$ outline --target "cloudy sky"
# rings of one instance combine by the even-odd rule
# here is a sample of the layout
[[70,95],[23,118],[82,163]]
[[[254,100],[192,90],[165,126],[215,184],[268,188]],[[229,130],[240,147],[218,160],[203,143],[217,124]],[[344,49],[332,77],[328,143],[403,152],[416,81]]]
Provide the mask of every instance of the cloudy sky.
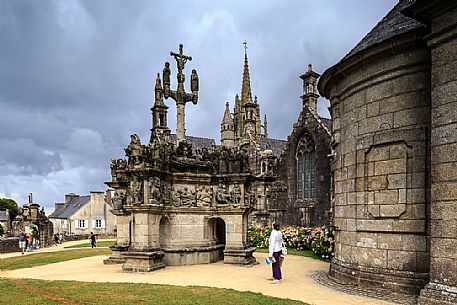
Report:
[[[35,200],[49,210],[69,192],[87,194],[94,190],[105,190],[104,181],[110,180],[109,164],[112,156],[123,157],[131,133],[138,133],[143,142],[148,142],[151,125],[150,107],[153,101],[155,74],[161,71],[165,61],[171,61],[173,83],[177,67],[168,53],[178,49],[179,42],[184,44],[184,53],[194,58],[186,65],[187,81],[193,68],[197,69],[200,79],[199,105],[187,104],[186,109],[186,134],[218,139],[225,101],[229,101],[232,108],[235,94],[240,92],[244,50],[242,42],[247,39],[252,91],[258,97],[262,114],[267,113],[270,137],[283,139],[287,137],[300,111],[301,82],[299,78],[310,62],[319,74],[337,62],[396,4],[396,0],[296,0],[282,1],[264,0],[240,1],[236,0],[162,1],[81,0],[41,1],[2,0],[0,4],[0,197],[12,198],[20,204],[26,203],[28,192],[33,192]],[[169,127],[175,131],[175,105],[169,98]],[[319,111],[322,116],[329,116],[326,101],[320,101]]]

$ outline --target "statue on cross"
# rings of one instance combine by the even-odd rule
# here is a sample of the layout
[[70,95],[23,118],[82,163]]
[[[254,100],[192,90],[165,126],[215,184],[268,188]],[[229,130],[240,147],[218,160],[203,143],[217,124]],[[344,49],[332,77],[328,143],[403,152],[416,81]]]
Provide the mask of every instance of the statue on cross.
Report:
[[164,96],[167,100],[169,96],[176,102],[177,110],[177,144],[185,140],[185,104],[188,102],[193,102],[193,104],[197,104],[198,100],[199,82],[198,76],[196,70],[192,70],[191,79],[191,93],[187,93],[184,88],[185,76],[183,72],[186,62],[192,60],[192,57],[183,54],[183,45],[179,44],[179,53],[170,52],[170,54],[176,61],[178,70],[177,77],[178,85],[176,90],[170,90],[170,71],[169,64],[167,61],[163,70],[164,90]]

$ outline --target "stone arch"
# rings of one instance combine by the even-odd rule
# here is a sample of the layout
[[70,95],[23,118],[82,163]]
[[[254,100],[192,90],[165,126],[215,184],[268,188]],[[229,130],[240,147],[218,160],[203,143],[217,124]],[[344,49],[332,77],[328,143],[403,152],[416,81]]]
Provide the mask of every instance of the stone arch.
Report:
[[213,241],[215,245],[225,245],[226,243],[226,223],[224,219],[220,217],[210,217],[208,221],[208,231],[207,229],[208,234],[208,238]]
[[171,232],[171,223],[169,217],[165,215],[161,217],[159,225],[159,234],[160,248],[165,248],[169,245],[170,245],[172,235]]

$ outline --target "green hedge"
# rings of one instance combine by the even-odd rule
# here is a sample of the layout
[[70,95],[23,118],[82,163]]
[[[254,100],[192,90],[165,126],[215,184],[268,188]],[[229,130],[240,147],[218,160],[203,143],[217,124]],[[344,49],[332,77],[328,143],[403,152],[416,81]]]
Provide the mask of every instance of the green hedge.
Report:
[[[295,226],[291,226],[287,227],[284,227],[280,229],[283,234],[284,243],[287,248],[292,248],[298,250],[310,250],[314,253],[324,258],[331,258],[334,254],[334,227],[330,226],[316,227],[311,228]],[[248,238],[251,245],[261,248],[268,248],[268,241],[271,231],[271,227],[257,227],[250,225],[248,228]]]

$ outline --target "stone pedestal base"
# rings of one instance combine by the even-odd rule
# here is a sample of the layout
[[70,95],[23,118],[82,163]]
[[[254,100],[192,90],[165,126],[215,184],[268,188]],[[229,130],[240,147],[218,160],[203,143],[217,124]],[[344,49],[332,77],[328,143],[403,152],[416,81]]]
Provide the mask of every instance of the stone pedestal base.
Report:
[[256,259],[253,255],[256,249],[255,247],[249,247],[251,248],[239,249],[228,249],[224,250],[224,263],[231,264],[237,264],[242,265],[255,264],[257,263]]
[[203,264],[207,264],[216,262],[224,258],[223,252],[225,245],[224,244],[206,247],[173,248],[164,248],[162,249],[165,254],[163,261],[166,265],[173,266],[188,265]]
[[130,251],[121,253],[121,257],[125,259],[125,262],[122,267],[123,271],[132,272],[148,272],[157,270],[165,267],[165,263],[163,262],[164,252],[159,250],[160,251],[144,252],[138,252]]
[[425,286],[428,281],[428,273],[424,273],[401,271],[379,268],[373,268],[360,266],[356,266],[352,264],[341,262],[334,258],[330,266],[329,277],[336,282],[347,285],[352,285],[365,288],[389,291],[404,294],[418,295],[421,289]]
[[121,257],[121,255],[122,253],[127,251],[128,250],[128,246],[119,246],[116,245],[108,247],[110,248],[112,252],[110,256],[102,262],[104,262],[104,264],[121,264],[125,262],[125,258]]
[[457,304],[457,287],[454,287],[441,284],[433,283],[429,283],[420,293],[418,305],[448,305]]

